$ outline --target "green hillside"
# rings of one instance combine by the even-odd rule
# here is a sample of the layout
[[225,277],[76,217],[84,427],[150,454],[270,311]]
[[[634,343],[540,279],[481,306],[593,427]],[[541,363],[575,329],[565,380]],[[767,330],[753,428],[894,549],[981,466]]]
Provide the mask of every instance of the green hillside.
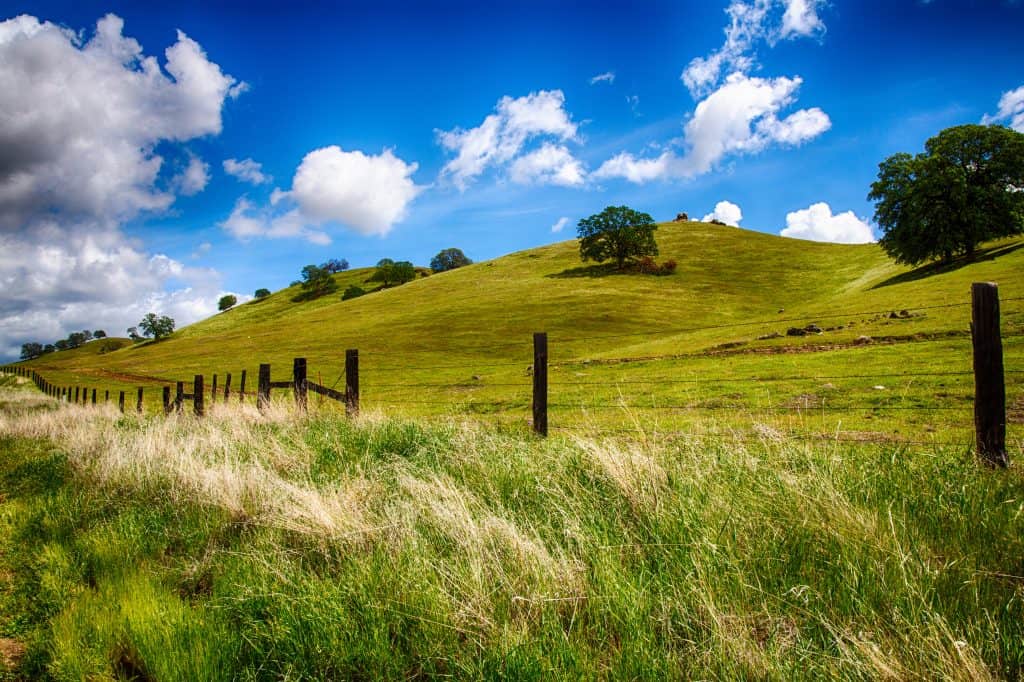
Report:
[[[575,241],[566,241],[431,276],[344,302],[339,295],[350,284],[366,285],[371,268],[338,274],[339,293],[310,302],[293,303],[296,286],[184,328],[166,340],[141,344],[111,353],[57,353],[30,363],[54,383],[79,383],[111,388],[163,383],[247,369],[252,390],[258,363],[271,362],[275,380],[287,379],[293,357],[307,357],[311,379],[338,386],[346,348],[360,349],[364,403],[406,413],[499,413],[518,424],[528,410],[533,331],[549,332],[552,367],[552,404],[573,414],[561,422],[603,424],[624,419],[621,406],[674,405],[681,409],[659,415],[673,423],[692,423],[695,414],[682,414],[683,408],[752,412],[782,404],[816,408],[827,403],[818,387],[799,384],[803,377],[921,371],[969,372],[969,288],[972,281],[997,281],[1003,298],[1008,368],[1019,364],[1021,346],[1012,333],[1023,326],[1024,288],[1024,239],[991,244],[974,262],[949,268],[911,269],[893,264],[876,245],[840,245],[800,241],[711,223],[662,223],[657,233],[661,260],[674,259],[680,266],[672,276],[621,274],[580,262]],[[964,406],[970,379],[944,377],[941,382],[915,381],[899,395],[919,400],[909,406]],[[894,397],[873,387],[888,383],[876,376],[838,387],[848,406]],[[826,332],[800,337],[784,336],[787,329],[814,323]],[[751,380],[768,374],[796,378],[769,388]],[[875,339],[869,346],[853,345],[862,334]],[[928,417],[930,422],[957,424],[964,420]],[[689,378],[695,382],[688,387],[664,383]],[[644,362],[604,362],[614,358],[648,359]],[[631,391],[626,388],[639,379],[650,383]]]

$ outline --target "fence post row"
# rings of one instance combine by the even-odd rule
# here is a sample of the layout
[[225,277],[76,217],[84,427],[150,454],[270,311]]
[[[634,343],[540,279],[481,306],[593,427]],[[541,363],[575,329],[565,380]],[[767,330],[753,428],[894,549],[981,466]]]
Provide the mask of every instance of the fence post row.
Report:
[[260,411],[265,410],[269,405],[270,383],[270,364],[260,364],[259,368],[258,381],[257,406]]
[[534,334],[533,393],[532,409],[533,415],[533,429],[536,434],[547,437],[548,433],[548,356],[547,333],[542,332]]
[[974,419],[975,423],[977,454],[988,464],[1004,468],[1008,466],[1008,456],[1005,443],[1006,428],[1004,368],[1000,330],[1000,317],[998,287],[993,283],[972,283],[972,320],[971,324],[975,386]]
[[359,362],[358,349],[347,349],[345,359],[345,379],[346,383],[345,394],[346,414],[351,417],[358,415],[359,411],[360,394],[359,379]]
[[303,412],[307,412],[307,367],[305,358],[294,358],[293,363],[293,391],[297,407]]

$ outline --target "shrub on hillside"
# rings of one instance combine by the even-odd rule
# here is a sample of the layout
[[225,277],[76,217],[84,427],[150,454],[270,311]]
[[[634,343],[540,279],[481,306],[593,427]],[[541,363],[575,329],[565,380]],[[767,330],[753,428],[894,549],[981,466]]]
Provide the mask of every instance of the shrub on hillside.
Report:
[[359,297],[365,295],[367,292],[362,288],[356,285],[350,285],[343,293],[340,300],[347,300]]
[[337,284],[328,270],[311,264],[306,266],[302,270],[301,292],[291,299],[296,302],[311,300],[333,293],[337,290]]
[[263,299],[270,296],[271,292],[265,288],[260,288],[255,291],[254,294],[255,299],[260,300],[258,299]]
[[669,275],[675,272],[677,265],[676,261],[670,259],[659,265],[652,257],[646,256],[639,260],[636,267],[639,272],[643,274],[649,274],[659,276]]

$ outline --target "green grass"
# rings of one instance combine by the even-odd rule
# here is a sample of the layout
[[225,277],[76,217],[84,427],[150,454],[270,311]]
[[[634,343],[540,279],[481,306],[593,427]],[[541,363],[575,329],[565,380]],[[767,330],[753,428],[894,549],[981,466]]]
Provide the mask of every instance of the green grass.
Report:
[[1024,573],[1024,486],[1019,467],[997,472],[978,466],[966,448],[887,446],[663,435],[648,429],[628,437],[532,439],[511,431],[455,421],[433,424],[376,416],[353,422],[326,415],[302,420],[280,411],[260,420],[251,410],[219,410],[206,420],[121,417],[109,411],[24,405],[0,412],[0,483],[2,490],[0,636],[16,638],[28,647],[16,673],[30,679],[345,679],[431,677],[541,679],[561,678],[868,679],[884,678],[1018,679],[1024,671],[1024,612],[1020,591]]
[[[339,294],[295,304],[296,286],[182,329],[171,338],[100,355],[86,348],[47,356],[29,364],[56,383],[109,390],[115,402],[118,391],[147,386],[147,409],[157,411],[161,386],[203,373],[208,387],[216,373],[221,387],[229,371],[236,389],[243,369],[252,392],[259,363],[271,362],[275,381],[290,378],[292,357],[307,357],[311,380],[340,388],[346,348],[360,349],[362,398],[365,406],[407,416],[481,415],[498,424],[528,426],[533,331],[549,332],[553,427],[632,428],[636,422],[655,422],[664,430],[689,429],[713,411],[728,427],[757,431],[765,425],[805,437],[848,432],[854,438],[935,439],[960,443],[969,439],[971,379],[968,300],[971,281],[997,281],[1001,288],[1009,399],[1016,410],[1009,426],[1015,440],[1024,408],[1024,299],[1024,271],[1024,240],[1012,239],[990,245],[972,262],[912,269],[894,265],[876,245],[847,246],[802,241],[703,223],[667,223],[657,231],[662,257],[678,260],[680,269],[668,278],[618,273],[580,263],[575,241],[564,242],[461,268],[342,303]],[[828,330],[820,336],[763,338],[810,322]],[[351,284],[364,284],[371,269],[336,274],[340,291]],[[876,340],[867,347],[852,345],[863,334]],[[891,319],[891,312],[910,311],[907,319]]]

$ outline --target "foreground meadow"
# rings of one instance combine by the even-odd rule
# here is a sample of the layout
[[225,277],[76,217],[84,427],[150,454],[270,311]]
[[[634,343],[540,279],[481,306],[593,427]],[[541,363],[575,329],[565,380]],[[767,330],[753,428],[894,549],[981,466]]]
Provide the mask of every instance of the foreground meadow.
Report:
[[263,416],[247,406],[216,406],[207,419],[124,416],[111,409],[57,406],[7,376],[0,400],[0,641],[9,677],[68,679],[309,679],[430,677],[603,678],[1019,678],[1024,667],[1024,484],[1018,467],[996,472],[977,465],[965,447],[796,442],[766,427],[760,440],[717,435],[687,437],[640,431],[611,438],[569,434],[538,441],[524,432],[453,419],[428,423],[366,415],[353,422],[328,414],[300,417],[282,406]]

